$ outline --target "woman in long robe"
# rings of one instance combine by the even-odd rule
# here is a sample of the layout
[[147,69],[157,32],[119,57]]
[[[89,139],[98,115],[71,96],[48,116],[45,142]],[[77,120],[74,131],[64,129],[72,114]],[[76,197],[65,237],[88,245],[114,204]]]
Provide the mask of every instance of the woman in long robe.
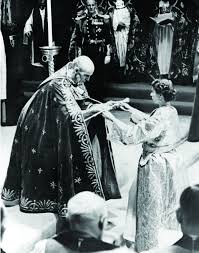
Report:
[[126,144],[137,144],[142,143],[143,151],[139,161],[137,180],[137,187],[134,183],[129,193],[129,200],[125,233],[124,237],[130,241],[134,241],[134,227],[133,219],[136,214],[136,224],[135,249],[139,252],[158,246],[158,238],[159,232],[163,229],[177,229],[177,221],[175,218],[175,210],[176,210],[183,180],[176,176],[180,163],[180,159],[176,152],[175,146],[178,140],[179,128],[178,115],[176,109],[169,103],[175,98],[175,93],[171,81],[165,79],[153,81],[151,94],[153,101],[159,105],[159,108],[155,109],[149,116],[129,106],[123,106],[132,113],[132,120],[137,124],[133,126],[127,125],[115,118],[109,115],[108,118],[113,121],[113,131],[115,135],[119,135],[121,141]]
[[153,29],[149,35],[150,39],[149,38],[150,42],[148,58],[149,59],[148,72],[156,78],[169,78],[177,83],[188,83],[192,82],[192,72],[193,68],[192,51],[192,46],[193,40],[190,34],[190,32],[192,29],[191,25],[185,13],[186,9],[182,1],[177,1],[173,4],[171,3],[175,1],[160,0],[155,16],[151,19],[155,21],[154,24]]

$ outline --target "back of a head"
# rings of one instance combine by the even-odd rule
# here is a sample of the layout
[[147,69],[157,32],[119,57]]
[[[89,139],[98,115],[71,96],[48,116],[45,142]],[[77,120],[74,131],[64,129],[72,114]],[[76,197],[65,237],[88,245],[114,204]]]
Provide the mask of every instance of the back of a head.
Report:
[[172,81],[168,79],[155,79],[151,84],[155,91],[159,94],[163,95],[164,98],[166,102],[172,101],[175,100],[176,94],[176,90],[174,89]]
[[76,65],[81,71],[86,73],[90,75],[92,75],[94,71],[95,68],[93,63],[91,59],[88,56],[82,55],[78,57],[76,57],[73,61],[73,63],[76,64]]
[[194,224],[199,226],[199,184],[195,184],[197,185],[190,186],[184,190],[180,198],[180,207],[182,210],[183,214],[186,218],[187,220],[190,224]]
[[107,216],[107,210],[105,200],[99,196],[92,192],[86,191],[77,194],[69,200],[68,205],[68,216],[70,224],[75,226],[76,224],[84,226],[86,224],[94,222],[98,223],[100,219],[108,217]]

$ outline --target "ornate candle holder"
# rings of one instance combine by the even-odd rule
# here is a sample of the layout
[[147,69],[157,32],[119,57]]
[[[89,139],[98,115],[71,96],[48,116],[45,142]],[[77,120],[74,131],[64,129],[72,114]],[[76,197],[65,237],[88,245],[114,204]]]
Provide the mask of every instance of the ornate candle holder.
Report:
[[61,46],[42,46],[44,47],[40,47],[43,56],[42,57],[42,61],[46,63],[47,61],[48,63],[48,67],[49,75],[53,74],[54,72],[54,56],[58,55],[59,52],[61,48]]

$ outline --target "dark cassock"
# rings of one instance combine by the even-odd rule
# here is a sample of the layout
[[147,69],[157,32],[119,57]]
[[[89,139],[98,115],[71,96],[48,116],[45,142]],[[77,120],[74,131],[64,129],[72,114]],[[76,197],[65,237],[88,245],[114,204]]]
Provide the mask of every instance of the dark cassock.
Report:
[[[49,45],[48,44],[48,39],[47,10],[46,6],[40,6],[39,0],[38,3],[33,9],[28,19],[25,24],[24,31],[24,36],[23,43],[26,44],[30,44],[31,46],[31,63],[33,64],[38,63],[42,63],[42,55],[40,47]],[[27,33],[31,32],[31,35],[28,39]]]
[[92,16],[87,15],[86,10],[82,15],[78,16],[75,20],[75,27],[71,37],[70,45],[69,50],[69,58],[73,59],[81,54],[89,57],[93,62],[95,66],[95,71],[91,79],[90,84],[87,88],[90,95],[92,97],[99,100],[102,100],[104,96],[104,83],[105,79],[104,60],[106,55],[109,50],[109,47],[111,43],[110,21],[110,17],[108,15],[104,15],[97,12]]
[[118,253],[119,251],[119,247],[96,238],[92,237],[85,237],[81,235],[77,232],[71,231],[66,231],[59,234],[53,238],[53,242],[49,245],[47,244],[46,248],[47,250],[54,246],[55,250],[56,249],[65,247],[67,253],[67,248],[71,253],[74,252],[91,252],[102,251],[113,252],[115,251],[113,250],[118,248]]
[[41,212],[54,212],[64,216],[67,211],[67,201],[74,195],[79,192],[87,190],[95,193],[106,199],[120,198],[120,194],[116,178],[114,162],[110,142],[106,140],[107,128],[105,124],[104,118],[100,115],[87,121],[84,120],[82,110],[92,106],[87,92],[84,86],[79,87],[75,87],[73,82],[57,72],[52,76],[42,83],[36,92],[23,108],[18,121],[16,132],[13,143],[10,161],[5,182],[2,193],[2,199],[9,204],[15,203],[19,200],[20,210],[24,212],[36,213]]

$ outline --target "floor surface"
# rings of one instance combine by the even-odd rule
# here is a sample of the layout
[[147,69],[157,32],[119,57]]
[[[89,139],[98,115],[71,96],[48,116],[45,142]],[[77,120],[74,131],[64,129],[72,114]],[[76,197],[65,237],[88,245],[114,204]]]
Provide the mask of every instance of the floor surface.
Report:
[[[131,185],[136,176],[139,157],[141,153],[141,145],[131,145],[127,146],[120,143],[112,143],[113,150],[115,161],[118,181],[122,195],[122,199],[118,200],[110,200],[106,203],[109,209],[109,220],[112,224],[105,232],[104,237],[106,241],[120,240],[122,232],[125,231],[125,220],[128,197],[128,192]],[[56,218],[54,214],[25,214],[20,212],[17,206],[11,208],[7,208],[9,228],[5,237],[4,242],[6,246],[11,248],[12,253],[28,253],[36,241],[54,235],[56,228]],[[184,140],[189,130],[190,118],[189,116],[180,116],[180,129],[179,129],[182,142],[178,149],[184,160],[183,160],[181,169],[186,178],[188,184],[191,184],[199,182],[199,142],[191,143]],[[0,147],[1,159],[0,182],[0,188],[2,188],[6,173],[10,155],[12,142],[16,127],[0,127]],[[181,235],[173,230],[173,233],[163,231],[160,237],[161,245],[165,245],[172,244]],[[115,112],[116,116],[125,122],[129,124],[129,115],[123,112]],[[13,242],[14,234],[19,231],[18,236],[14,240],[16,243]]]

